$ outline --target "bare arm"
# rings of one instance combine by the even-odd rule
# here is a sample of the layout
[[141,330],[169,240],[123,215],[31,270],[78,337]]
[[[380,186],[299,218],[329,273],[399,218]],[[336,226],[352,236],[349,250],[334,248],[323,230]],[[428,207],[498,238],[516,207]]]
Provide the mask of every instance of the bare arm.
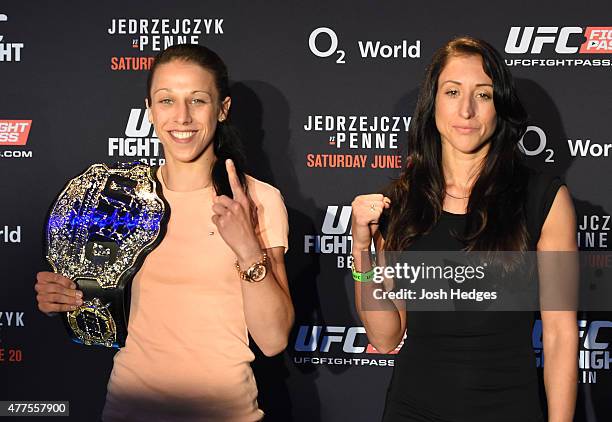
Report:
[[[284,247],[274,247],[266,250],[269,260],[266,276],[259,282],[251,282],[240,280],[243,297],[243,304],[246,323],[249,332],[263,353],[269,357],[282,352],[287,345],[289,332],[294,321],[294,311],[290,296],[284,261]],[[223,195],[215,198],[212,209],[214,213],[212,220],[217,227],[221,236],[235,254],[240,267],[243,271],[262,259],[262,241],[255,232],[256,220],[250,199],[243,189],[238,178],[234,164],[231,160],[226,160],[226,167],[233,195],[233,199]]]
[[[575,406],[577,386],[577,367],[578,333],[576,317],[576,312],[572,310],[543,310],[541,314],[543,327],[543,342],[545,359],[544,372],[544,380],[547,397],[549,422],[569,422],[573,420]],[[576,251],[576,219],[571,199],[567,188],[563,186],[559,189],[542,229],[541,236],[537,246],[537,251]]]
[[[402,339],[406,329],[406,312],[397,304],[393,301],[388,299],[378,299],[373,303],[373,291],[381,286],[370,281],[365,283],[361,282],[355,282],[355,302],[359,316],[365,328],[370,343],[381,353],[387,353],[395,349]],[[352,204],[352,225],[353,243],[352,252],[354,259],[354,266],[357,272],[366,272],[373,268],[369,259],[364,261],[362,252],[369,251],[372,238],[374,238],[376,251],[380,254],[384,249],[384,240],[377,228],[377,224],[383,209],[389,206],[388,198],[384,198],[382,194],[363,195],[356,197]]]
[[[268,271],[265,278],[261,282],[251,283],[241,280],[241,284],[244,304],[244,310],[246,322],[249,332],[259,347],[266,356],[273,356],[283,351],[287,344],[289,333],[294,321],[294,310],[290,295],[284,260],[284,247],[276,247],[266,250],[269,260]],[[252,263],[262,256],[255,259],[251,258]]]

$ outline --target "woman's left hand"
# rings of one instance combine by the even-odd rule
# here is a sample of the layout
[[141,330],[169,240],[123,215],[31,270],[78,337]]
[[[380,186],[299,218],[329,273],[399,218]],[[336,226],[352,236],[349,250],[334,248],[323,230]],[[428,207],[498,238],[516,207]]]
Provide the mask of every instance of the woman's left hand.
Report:
[[235,254],[241,267],[247,267],[260,260],[262,255],[261,247],[255,233],[256,219],[254,215],[254,206],[242,187],[232,160],[228,159],[225,163],[231,189],[233,195],[233,199],[223,195],[214,197],[212,209],[214,213],[212,220],[222,238]]

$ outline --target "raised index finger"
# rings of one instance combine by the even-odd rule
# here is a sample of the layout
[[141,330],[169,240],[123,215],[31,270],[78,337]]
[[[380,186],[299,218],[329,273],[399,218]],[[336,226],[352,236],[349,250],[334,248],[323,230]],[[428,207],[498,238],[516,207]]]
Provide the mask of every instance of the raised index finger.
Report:
[[225,162],[226,166],[226,170],[228,174],[228,177],[234,200],[240,200],[245,197],[244,191],[239,178],[236,171],[235,165],[231,159],[227,159]]

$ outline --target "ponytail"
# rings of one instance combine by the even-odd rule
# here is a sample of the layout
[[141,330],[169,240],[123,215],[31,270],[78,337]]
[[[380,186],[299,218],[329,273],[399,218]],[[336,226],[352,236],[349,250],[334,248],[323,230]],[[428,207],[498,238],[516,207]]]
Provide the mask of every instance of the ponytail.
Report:
[[246,178],[244,172],[246,168],[246,159],[242,145],[236,128],[226,120],[219,122],[216,129],[213,145],[216,160],[212,168],[212,182],[217,195],[225,195],[231,198],[233,197],[225,164],[226,159],[231,159],[234,163],[239,180],[246,193],[247,190]]

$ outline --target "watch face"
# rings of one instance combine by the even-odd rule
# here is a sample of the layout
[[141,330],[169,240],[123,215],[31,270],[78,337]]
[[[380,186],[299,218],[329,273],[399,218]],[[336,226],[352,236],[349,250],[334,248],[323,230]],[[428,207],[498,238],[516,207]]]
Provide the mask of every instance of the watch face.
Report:
[[254,266],[249,269],[248,274],[250,279],[255,282],[261,281],[266,275],[266,266],[262,264],[255,264]]

